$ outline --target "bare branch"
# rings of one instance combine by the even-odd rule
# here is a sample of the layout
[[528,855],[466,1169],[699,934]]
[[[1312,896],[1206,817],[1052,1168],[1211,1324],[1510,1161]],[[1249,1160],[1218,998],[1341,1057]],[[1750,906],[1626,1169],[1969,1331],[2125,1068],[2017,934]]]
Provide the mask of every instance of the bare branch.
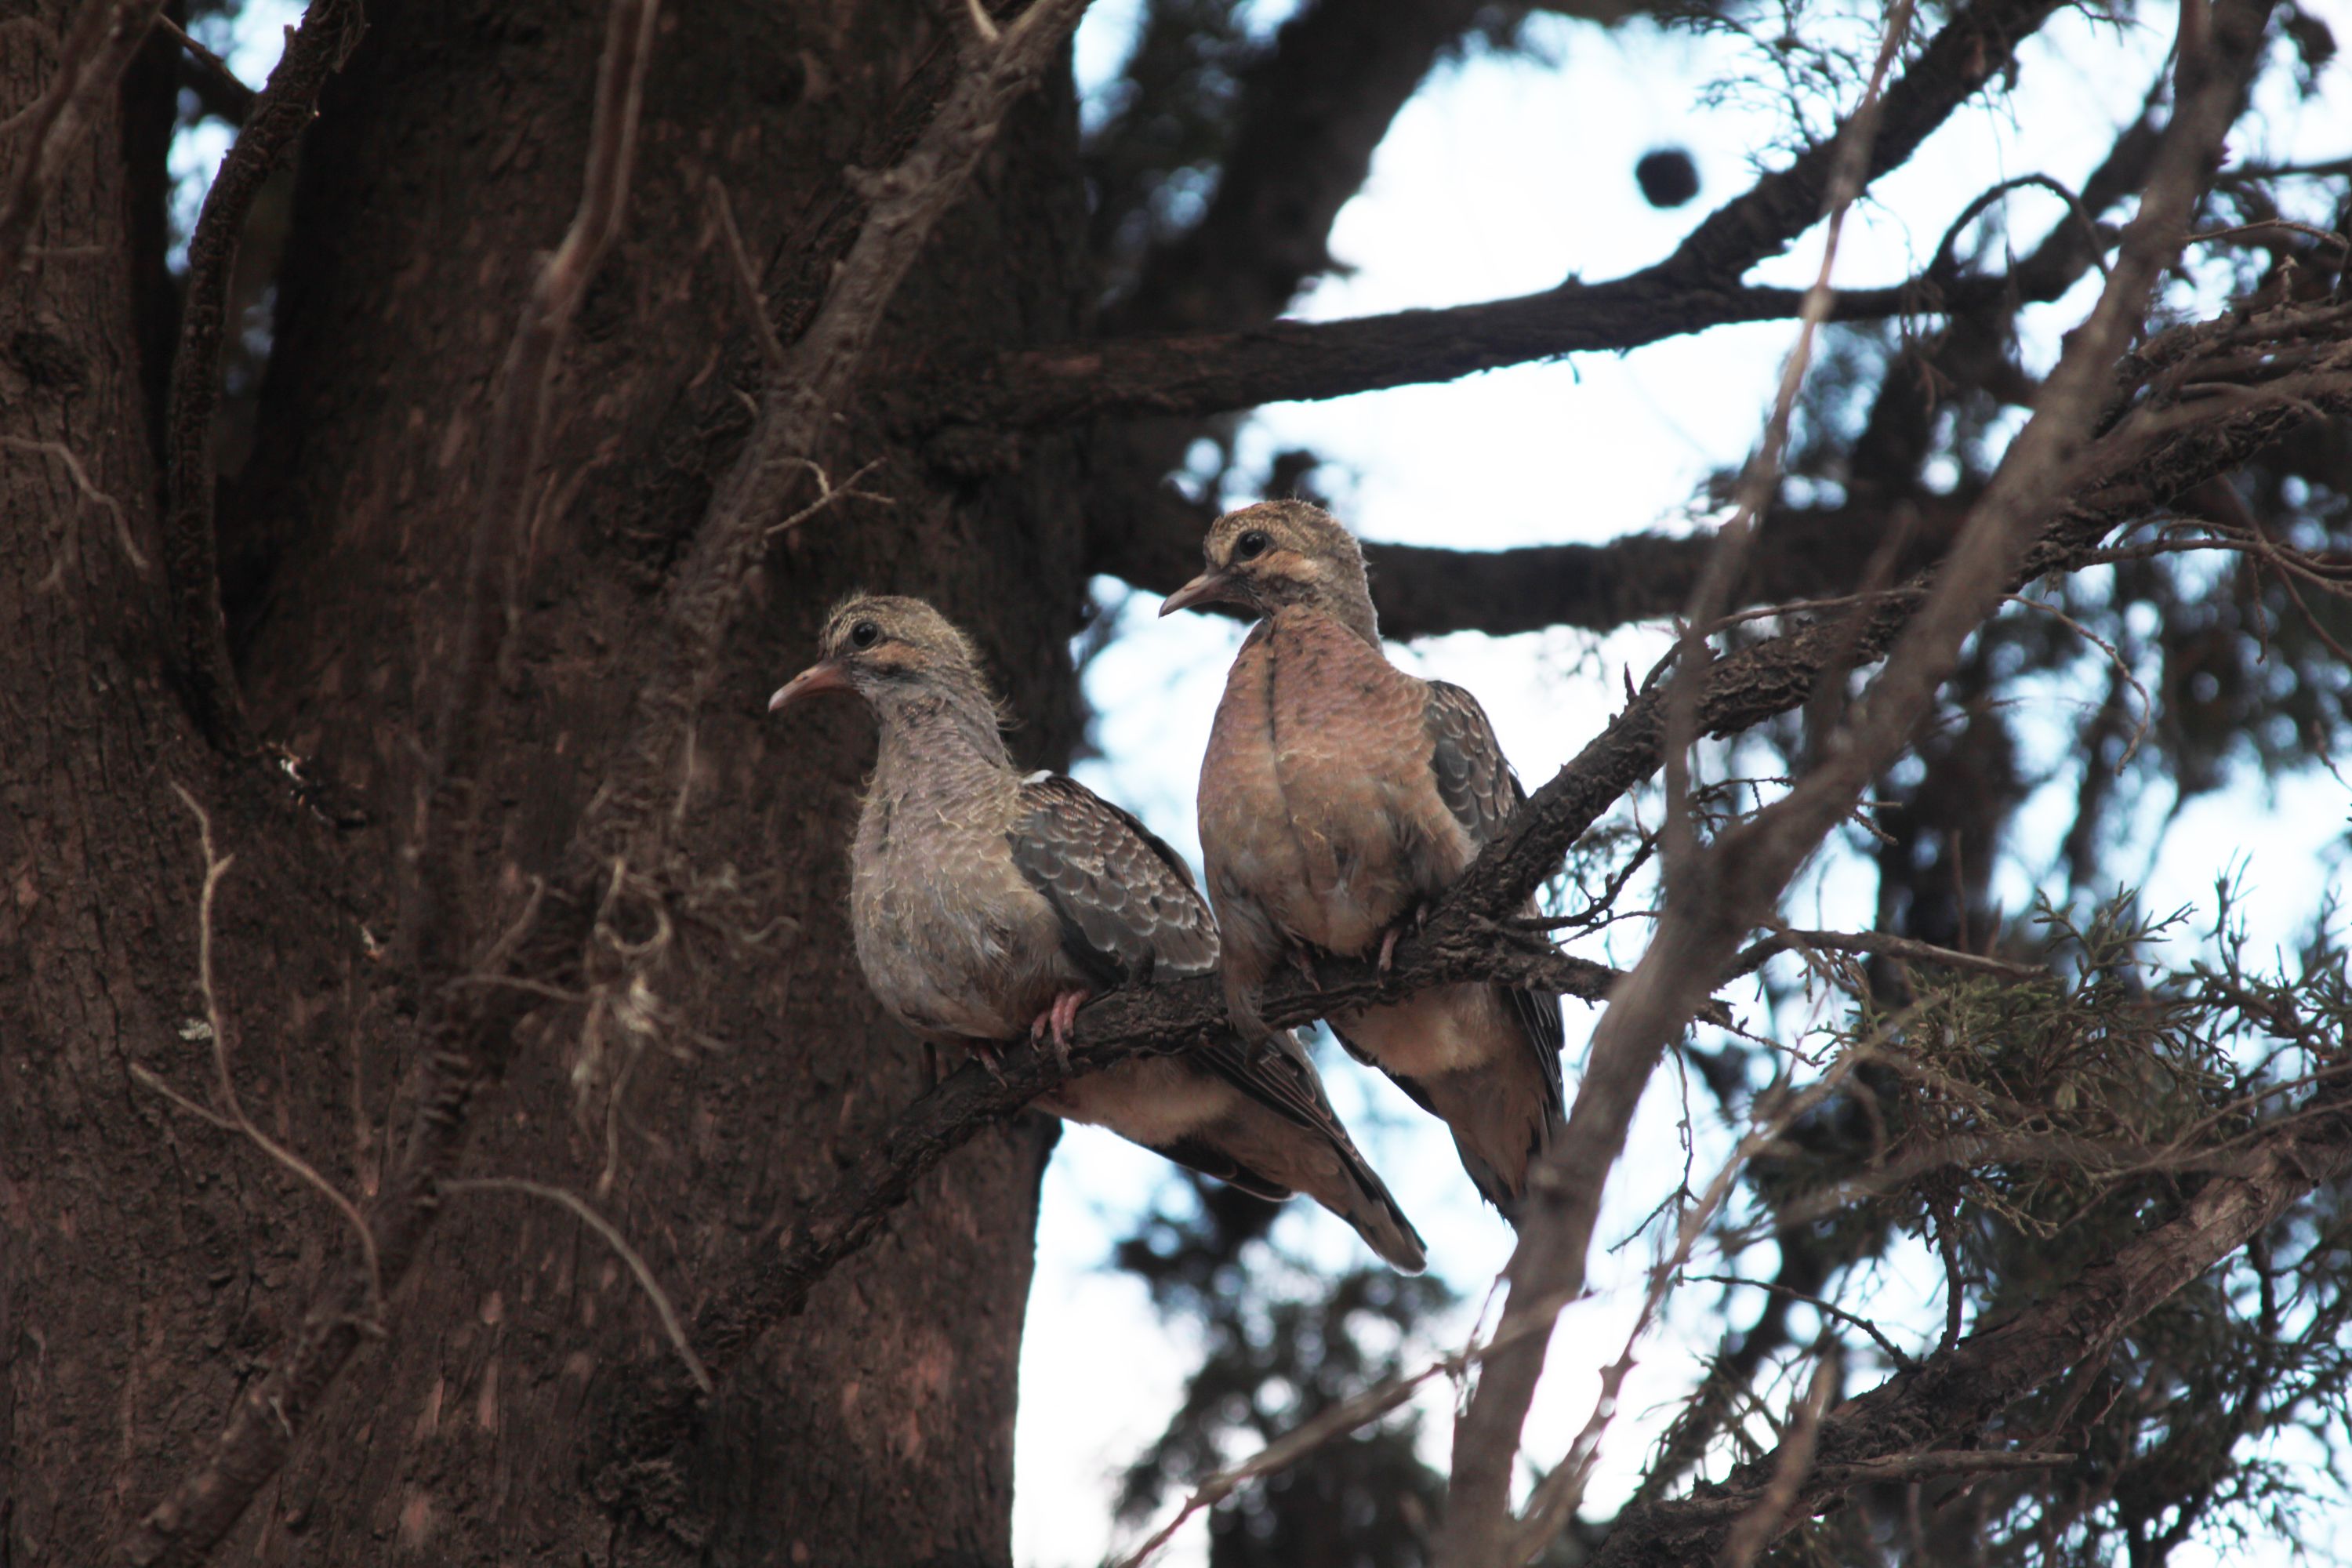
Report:
[[[1231,332],[1080,342],[1006,353],[982,364],[960,366],[929,389],[910,419],[997,427],[1035,427],[1107,415],[1201,415],[1454,378],[1479,371],[1581,352],[1624,349],[1726,323],[1795,317],[1803,307],[1803,290],[1742,287],[1739,279],[1821,219],[1832,174],[1833,141],[1811,148],[1707,217],[1666,259],[1633,274],[1591,287],[1575,279],[1546,293],[1447,310],[1410,311],[1328,323],[1275,322]],[[2054,10],[2053,0],[1979,0],[1949,21],[1885,97],[1885,110],[1864,183],[1901,164],[1937,126],[2005,67],[2017,45]],[[2004,297],[2008,279],[1970,279],[1946,286],[1940,305],[1924,279],[1838,296],[1831,319],[1871,319]]]
[[217,748],[235,752],[249,752],[254,742],[228,651],[220,595],[213,425],[221,388],[220,363],[231,275],[248,214],[264,184],[311,121],[323,83],[345,63],[365,28],[362,0],[320,0],[307,10],[212,182],[190,239],[178,342],[172,367],[166,418],[167,497],[163,527],[163,553],[182,665],[199,725]]
[[1782,928],[1746,948],[1736,957],[1717,985],[1751,972],[1781,952],[1810,948],[1877,955],[1989,974],[2016,982],[2050,978],[2046,969],[1954,950],[1883,931],[1839,932]]
[[158,16],[155,26],[178,44],[190,61],[199,94],[204,100],[207,110],[241,127],[253,112],[257,96],[220,56],[188,33],[169,16]]
[[12,171],[0,194],[0,287],[12,281],[46,200],[79,142],[100,119],[114,110],[116,86],[163,7],[163,0],[90,0],[59,44],[58,68],[47,90],[12,126],[18,143],[10,154]]
[[1897,1370],[1907,1370],[1916,1364],[1915,1359],[1898,1347],[1876,1324],[1829,1300],[1778,1282],[1715,1275],[1688,1275],[1686,1280],[1693,1283],[1715,1283],[1765,1291],[1800,1302],[1830,1318],[1857,1329],[1869,1337]]
[[707,198],[724,245],[766,371],[772,377],[783,373],[786,363],[785,350],[777,334],[759,278],[743,242],[724,183],[714,173],[706,182]]
[[[1671,890],[1653,943],[1628,980],[1615,988],[1596,1032],[1568,1131],[1531,1177],[1529,1205],[1509,1268],[1514,1303],[1523,1290],[1547,1302],[1580,1286],[1598,1205],[1657,1056],[1684,1026],[1748,927],[1769,908],[1790,875],[1911,737],[1969,633],[1999,605],[2041,524],[2081,473],[2076,462],[2112,390],[2116,363],[2139,321],[2152,280],[2174,254],[2259,45],[2267,4],[2225,2],[2210,33],[2213,57],[2184,52],[2177,110],[2143,202],[2100,299],[2046,384],[2034,416],[2012,445],[1949,562],[1906,627],[1870,692],[1814,767],[1786,796],[1717,839]],[[1490,1361],[1456,1433],[1451,1540],[1462,1568],[1483,1568],[1500,1560],[1508,1479],[1522,1422],[1542,1369],[1546,1336],[1531,1335],[1511,1354]],[[2183,19],[2207,19],[2194,5]]]

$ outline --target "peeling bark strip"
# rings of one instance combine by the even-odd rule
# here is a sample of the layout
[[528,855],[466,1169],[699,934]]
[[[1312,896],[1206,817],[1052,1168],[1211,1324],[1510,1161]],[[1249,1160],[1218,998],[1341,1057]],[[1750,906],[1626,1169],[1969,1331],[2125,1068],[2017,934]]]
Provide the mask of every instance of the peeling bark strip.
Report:
[[216,532],[213,422],[218,404],[227,295],[240,240],[256,196],[311,121],[326,79],[342,67],[365,29],[362,0],[318,0],[304,14],[208,190],[190,243],[179,342],[172,364],[166,428],[168,482],[163,551],[181,658],[199,726],[217,748],[235,752],[249,752],[253,742],[226,643],[221,600]]
[[[1815,1468],[1769,1528],[1771,1540],[1826,1510],[1843,1491],[1887,1475],[1907,1458],[1950,1447],[1994,1460],[2031,1461],[2035,1456],[1975,1448],[2004,1409],[2111,1346],[2146,1314],[2258,1235],[2307,1193],[2352,1174],[2352,1114],[2342,1109],[2340,1090],[2330,1104],[2307,1105],[2256,1141],[2231,1173],[2205,1184],[2177,1216],[2089,1269],[2063,1290],[1990,1330],[1979,1333],[1832,1411],[1818,1429]],[[1743,1464],[1721,1483],[1703,1483],[1688,1499],[1637,1504],[1621,1517],[1595,1561],[1595,1568],[1657,1568],[1716,1560],[1737,1518],[1750,1514],[1780,1465],[1777,1452]]]

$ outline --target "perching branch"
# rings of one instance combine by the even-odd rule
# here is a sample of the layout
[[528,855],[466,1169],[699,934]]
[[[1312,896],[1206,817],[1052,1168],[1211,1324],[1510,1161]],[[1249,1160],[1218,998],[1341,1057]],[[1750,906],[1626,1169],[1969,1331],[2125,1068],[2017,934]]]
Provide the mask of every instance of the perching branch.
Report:
[[47,90],[25,111],[11,132],[0,131],[13,142],[8,155],[11,172],[0,193],[0,287],[11,282],[47,196],[79,144],[100,118],[115,110],[115,88],[163,7],[163,0],[90,0],[59,44],[58,68]]
[[[1656,769],[1663,736],[1662,702],[1655,689],[1638,699],[1528,801],[1510,837],[1492,847],[1417,932],[1404,937],[1385,982],[1364,964],[1325,962],[1316,991],[1286,975],[1268,992],[1267,1021],[1285,1027],[1335,1011],[1397,1001],[1430,985],[1476,977],[1549,986],[1591,1001],[1606,994],[1617,972],[1497,941],[1505,918],[1554,871],[1567,850],[1614,802]],[[760,1252],[718,1289],[692,1331],[698,1350],[720,1378],[766,1331],[797,1311],[819,1279],[866,1244],[925,1175],[967,1140],[1014,1113],[1059,1079],[1054,1065],[1015,1046],[1000,1083],[976,1067],[959,1071],[907,1109],[878,1142],[795,1220],[774,1250]],[[2352,411],[2352,307],[2315,310],[2266,328],[2273,359],[2283,342],[2323,343],[2347,363],[2341,374],[2290,412],[2234,412],[2215,428],[2172,429],[2154,438],[2112,430],[2094,452],[2093,475],[2071,498],[2046,546],[2021,571],[2057,571],[2091,553],[2112,529],[2236,466],[2315,410]],[[1700,697],[1700,722],[1711,733],[1731,733],[1803,704],[1817,671],[1841,654],[1876,658],[1923,597],[1922,582],[1886,595],[1859,646],[1841,621],[1804,626],[1714,665]],[[1095,1070],[1148,1051],[1175,1050],[1223,1021],[1213,983],[1199,980],[1104,995],[1078,1014],[1073,1068]],[[698,1416],[696,1391],[656,1372],[630,1395],[602,1442],[600,1493],[617,1507],[651,1508],[638,1479],[678,1451]],[[2156,339],[2147,352],[2168,364],[2197,363],[2201,352],[2236,352],[2236,334],[2256,329],[2223,321]]]
[[[404,1279],[438,1214],[440,1184],[455,1171],[474,1093],[503,1067],[495,1051],[509,1037],[478,1029],[476,1008],[447,984],[462,970],[467,934],[463,912],[471,857],[472,795],[478,772],[497,648],[508,623],[499,592],[510,540],[517,535],[545,423],[550,389],[568,322],[622,216],[659,0],[613,0],[600,67],[582,204],[558,248],[541,268],[509,357],[489,437],[489,472],[468,564],[467,609],[443,714],[417,866],[416,913],[410,937],[427,1007],[418,1032],[426,1047],[416,1116],[398,1164],[367,1217],[385,1296]],[[136,1564],[194,1563],[207,1555],[284,1463],[294,1441],[361,1340],[360,1303],[375,1296],[374,1269],[365,1280],[350,1272],[316,1299],[270,1371],[248,1383],[212,1451],[121,1545],[121,1556]]]
[[[1997,609],[2038,531],[2081,472],[2077,461],[2114,390],[2115,366],[2140,321],[2157,272],[2173,258],[2260,43],[2267,0],[2228,1],[2210,20],[2195,0],[2186,8],[2177,111],[2146,195],[2099,301],[2045,384],[2034,417],[2012,445],[1953,553],[1905,625],[1885,668],[1816,766],[1785,796],[1708,846],[1671,889],[1652,944],[1628,981],[1617,987],[1597,1029],[1567,1133],[1538,1165],[1511,1264],[1507,1324],[1523,1293],[1544,1304],[1579,1288],[1601,1194],[1658,1054],[1685,1025],[1746,931],[1767,912],[1791,874],[1911,739],[1970,633]],[[1509,1524],[1506,1500],[1521,1426],[1542,1369],[1546,1336],[1530,1334],[1512,1354],[1490,1361],[1457,1431],[1449,1533],[1461,1568],[1497,1564]],[[1843,641],[1857,649],[1867,639],[1865,611]],[[2189,45],[2207,21],[2202,51]]]
[[253,741],[226,644],[217,557],[213,423],[220,395],[220,363],[230,280],[243,231],[256,196],[311,121],[325,79],[345,63],[364,30],[362,0],[319,0],[305,13],[207,192],[190,241],[179,338],[172,367],[165,426],[168,475],[163,550],[180,659],[199,726],[216,747],[237,753],[251,750]]

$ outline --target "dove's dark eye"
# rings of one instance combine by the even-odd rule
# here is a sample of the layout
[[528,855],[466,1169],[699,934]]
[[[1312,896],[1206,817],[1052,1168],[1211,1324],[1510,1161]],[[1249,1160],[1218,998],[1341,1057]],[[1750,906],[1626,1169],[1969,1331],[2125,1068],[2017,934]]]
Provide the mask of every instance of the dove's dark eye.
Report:
[[1265,553],[1271,542],[1269,537],[1264,531],[1253,530],[1242,534],[1236,542],[1234,552],[1234,559],[1238,562],[1251,561]]
[[861,620],[854,625],[850,631],[849,639],[851,646],[858,650],[870,649],[882,639],[882,631],[877,623],[872,620]]

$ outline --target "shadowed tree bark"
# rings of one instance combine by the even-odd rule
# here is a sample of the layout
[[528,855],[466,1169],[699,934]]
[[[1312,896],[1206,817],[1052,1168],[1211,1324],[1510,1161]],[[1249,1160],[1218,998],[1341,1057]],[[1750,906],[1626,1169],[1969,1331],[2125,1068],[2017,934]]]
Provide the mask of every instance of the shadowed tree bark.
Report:
[[[135,1068],[209,1102],[196,956],[197,825],[171,785],[206,802],[225,856],[214,936],[240,1097],[264,1127],[355,1198],[374,1194],[415,1084],[399,954],[401,879],[451,652],[497,376],[531,273],[578,202],[604,10],[595,4],[379,5],[309,137],[254,457],[219,518],[234,641],[254,725],[332,785],[315,808],[267,763],[205,747],[164,622],[131,185],[144,174],[110,114],[53,194],[35,245],[100,253],[46,260],[5,286],[8,644],[5,957],[6,1252],[0,1318],[14,1370],[0,1389],[0,1487],[16,1563],[93,1560],[212,1439],[232,1393],[270,1355],[350,1239],[334,1210],[263,1155],[145,1088]],[[640,1288],[599,1239],[562,1209],[510,1194],[452,1194],[383,1342],[369,1345],[223,1553],[253,1562],[448,1561],[1002,1561],[1007,1553],[1014,1372],[1045,1132],[1028,1119],[967,1146],[730,1386],[656,1521],[613,1514],[580,1487],[576,1432],[603,1383],[666,1351]],[[542,1012],[478,1111],[468,1166],[593,1193],[687,1310],[710,1274],[760,1246],[926,1078],[915,1047],[879,1020],[847,952],[842,853],[870,742],[846,708],[782,731],[763,721],[764,694],[806,658],[825,605],[861,582],[929,595],[976,634],[1027,721],[1014,744],[1039,763],[1060,761],[1077,731],[1066,640],[1082,596],[1069,444],[1036,444],[1019,474],[948,480],[853,411],[826,462],[872,495],[816,516],[776,549],[702,715],[674,849],[705,910],[655,983],[670,1027],[656,1044],[609,1026],[596,1092],[581,1100],[582,1009]],[[482,879],[510,922],[608,772],[631,710],[611,679],[743,431],[751,318],[708,213],[719,180],[780,304],[814,299],[831,260],[812,243],[843,222],[845,164],[887,165],[952,78],[955,13],[867,5],[670,13],[654,48],[634,192],[562,363],[531,507],[484,770]],[[899,295],[876,353],[901,364],[941,343],[1008,344],[1069,333],[1086,289],[1066,73],[1012,112],[997,153]],[[34,100],[54,58],[11,44],[0,115]],[[72,7],[50,5],[17,36],[60,30]],[[79,489],[67,450],[123,518]]]

